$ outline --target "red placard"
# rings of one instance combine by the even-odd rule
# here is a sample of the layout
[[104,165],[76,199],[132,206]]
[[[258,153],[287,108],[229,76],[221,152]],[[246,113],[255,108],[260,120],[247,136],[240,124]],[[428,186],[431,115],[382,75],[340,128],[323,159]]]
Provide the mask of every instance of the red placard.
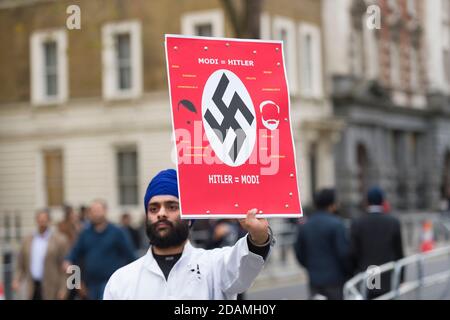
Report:
[[174,136],[177,147],[177,167],[181,214],[183,218],[242,218],[250,208],[258,208],[258,216],[271,217],[302,217],[302,212],[298,188],[295,153],[290,122],[290,112],[289,95],[283,58],[283,42],[165,35],[166,56]]

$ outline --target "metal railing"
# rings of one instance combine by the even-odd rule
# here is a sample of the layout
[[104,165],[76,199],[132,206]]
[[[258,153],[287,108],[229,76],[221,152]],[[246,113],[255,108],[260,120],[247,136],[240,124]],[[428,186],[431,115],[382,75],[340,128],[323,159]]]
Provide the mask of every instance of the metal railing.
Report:
[[[422,290],[429,287],[440,284],[447,284],[444,294],[448,294],[450,282],[450,245],[424,253],[415,254],[394,262],[390,262],[358,274],[344,284],[344,299],[349,300],[366,300],[368,296],[369,285],[369,281],[378,277],[381,278],[382,273],[391,272],[391,290],[382,295],[374,299],[377,300],[388,300],[399,299],[400,297],[412,292],[416,292],[415,299],[423,299]],[[434,260],[439,260],[444,263],[445,270],[427,275],[425,271],[427,264],[429,264]],[[412,272],[413,279],[401,283],[401,279],[402,269],[406,274],[407,268],[417,268]]]

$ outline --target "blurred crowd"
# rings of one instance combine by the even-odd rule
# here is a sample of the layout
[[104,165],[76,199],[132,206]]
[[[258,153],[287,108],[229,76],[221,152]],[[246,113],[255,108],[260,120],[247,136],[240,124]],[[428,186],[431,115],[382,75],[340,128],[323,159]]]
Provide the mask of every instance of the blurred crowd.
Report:
[[[133,223],[133,217],[128,211],[121,215],[119,224],[112,223],[108,218],[108,207],[105,201],[97,199],[88,206],[82,206],[77,210],[69,205],[64,205],[64,216],[61,222],[53,223],[49,209],[41,209],[36,212],[36,231],[24,238],[17,256],[12,288],[16,293],[22,285],[26,285],[27,299],[39,300],[44,299],[102,299],[104,288],[111,275],[118,269],[144,255],[148,249],[147,229],[144,214],[137,225]],[[321,189],[314,196],[315,210],[301,219],[287,219],[285,223],[294,224],[297,229],[294,251],[299,264],[308,272],[310,297],[316,299],[342,299],[343,285],[352,276],[373,266],[379,266],[387,262],[399,260],[404,257],[400,221],[390,214],[390,206],[383,191],[376,186],[367,191],[365,206],[367,213],[352,221],[350,228],[345,226],[334,189]],[[191,240],[195,246],[210,249],[233,245],[246,234],[236,219],[208,220],[198,220],[192,225]],[[374,287],[369,290],[369,298],[374,298],[390,291],[390,273],[383,273],[379,288]],[[79,274],[73,273],[73,266],[78,266]],[[447,209],[450,213],[450,199]]]
[[[50,209],[41,209],[37,211],[35,216],[36,228],[34,232],[23,239],[20,250],[17,255],[12,286],[13,291],[17,292],[25,285],[26,299],[39,300],[57,299],[78,300],[97,300],[102,299],[104,288],[111,275],[118,269],[142,256],[147,252],[149,244],[146,232],[146,223],[143,215],[138,224],[133,224],[133,217],[130,213],[126,212],[121,215],[119,224],[115,224],[108,219],[108,207],[105,201],[97,199],[88,206],[81,206],[78,210],[70,205],[65,205],[63,220],[53,223]],[[191,240],[198,247],[209,249],[232,245],[241,237],[245,235],[237,220],[227,219],[220,220],[197,220],[193,227],[193,235],[198,235]],[[79,274],[75,273],[73,266],[79,267]]]
[[[404,245],[401,224],[398,218],[391,214],[391,206],[384,191],[376,186],[372,186],[365,195],[361,206],[364,212],[361,216],[351,220],[349,226],[344,223],[343,217],[345,213],[341,212],[335,190],[330,188],[319,190],[314,196],[315,209],[312,213],[299,221],[294,249],[298,263],[306,269],[309,277],[309,290],[311,299],[324,299],[339,300],[343,299],[343,289],[345,282],[360,272],[369,271],[386,263],[401,260],[404,256]],[[392,287],[392,271],[382,273],[379,279],[371,279],[373,283],[367,284],[367,299],[373,299],[389,293]],[[434,243],[431,220],[424,220],[422,228],[420,251],[425,252],[433,249]],[[442,199],[441,212],[444,216],[450,216],[450,188]],[[405,278],[405,270],[401,269],[399,280],[401,284]]]
[[[343,299],[343,287],[345,282],[358,273],[364,271],[373,266],[380,266],[386,262],[401,260],[404,256],[400,221],[389,213],[390,207],[385,198],[384,192],[378,187],[373,187],[368,192],[366,198],[366,214],[352,221],[349,231],[345,226],[339,212],[339,206],[334,189],[324,189],[317,192],[314,198],[316,211],[299,225],[297,237],[294,247],[298,262],[307,270],[309,277],[309,289],[311,298],[339,300]],[[368,292],[369,300],[391,291],[390,273],[383,273],[378,285],[374,285]]]

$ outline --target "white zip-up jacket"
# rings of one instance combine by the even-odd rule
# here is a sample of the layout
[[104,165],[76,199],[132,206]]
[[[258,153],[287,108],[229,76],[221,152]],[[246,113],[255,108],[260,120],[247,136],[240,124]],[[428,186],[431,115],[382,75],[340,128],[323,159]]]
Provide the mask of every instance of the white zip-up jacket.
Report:
[[239,240],[234,246],[208,250],[193,247],[189,242],[187,242],[180,258],[170,271],[167,281],[154,257],[150,247],[146,255],[132,263],[119,269],[112,275],[107,284],[104,293],[104,300],[155,299],[212,299],[217,300],[237,298],[237,294],[246,291],[250,287],[264,265],[264,259],[259,255],[248,250],[247,235]]

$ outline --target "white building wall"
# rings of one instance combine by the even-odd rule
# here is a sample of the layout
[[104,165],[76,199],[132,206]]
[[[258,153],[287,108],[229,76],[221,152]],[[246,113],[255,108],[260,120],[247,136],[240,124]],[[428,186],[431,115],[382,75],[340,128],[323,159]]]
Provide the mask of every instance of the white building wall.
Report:
[[[130,210],[136,218],[135,222],[140,221],[143,214],[142,200],[148,183],[152,176],[162,169],[175,166],[170,157],[172,145],[172,136],[168,96],[166,92],[148,94],[139,102],[122,102],[116,105],[106,104],[98,99],[75,100],[66,106],[55,106],[52,110],[34,109],[29,106],[4,107],[0,114],[0,212],[13,211],[20,211],[25,218],[24,223],[28,225],[33,223],[33,213],[38,208],[46,206],[45,184],[42,151],[51,148],[61,148],[63,155],[64,195],[66,202],[77,207],[83,204],[87,204],[95,198],[104,198],[108,202],[111,219],[117,221],[122,210]],[[118,203],[117,173],[116,166],[116,149],[128,145],[135,145],[138,154],[139,200],[138,206],[120,207]],[[55,211],[55,221],[61,217],[61,212]]]
[[35,189],[36,179],[35,153],[32,143],[17,143],[11,142],[7,143],[2,141],[0,144],[0,213],[7,211],[21,210],[23,212],[31,212],[35,209],[36,197]]

